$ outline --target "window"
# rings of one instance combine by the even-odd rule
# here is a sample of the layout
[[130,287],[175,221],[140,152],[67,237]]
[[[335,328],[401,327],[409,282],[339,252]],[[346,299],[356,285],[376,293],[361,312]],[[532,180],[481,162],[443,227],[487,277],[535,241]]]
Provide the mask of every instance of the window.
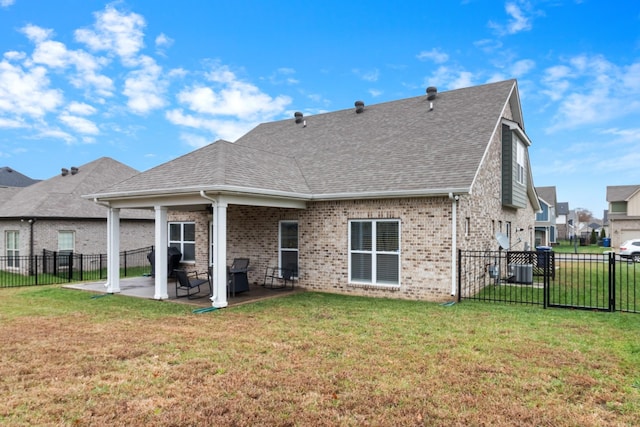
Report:
[[296,272],[298,268],[298,221],[281,221],[279,227],[279,259],[280,267],[283,268],[291,269]]
[[19,255],[20,257],[19,244],[19,231],[6,231],[5,236],[6,246],[7,266],[9,267],[16,268],[20,267],[20,262]]
[[169,222],[169,247],[176,247],[182,254],[181,262],[195,262],[195,222]]
[[75,248],[75,231],[58,231],[58,252],[73,252]]
[[399,285],[400,253],[400,223],[396,220],[370,220],[364,221],[352,220],[349,226],[349,271],[351,282],[359,283],[389,285]]
[[516,142],[516,152],[517,174],[517,182],[521,184],[525,184],[525,148],[523,143],[517,138],[515,138]]
[[466,237],[470,236],[470,217],[466,217],[465,220],[464,226],[465,226],[464,230],[465,234]]

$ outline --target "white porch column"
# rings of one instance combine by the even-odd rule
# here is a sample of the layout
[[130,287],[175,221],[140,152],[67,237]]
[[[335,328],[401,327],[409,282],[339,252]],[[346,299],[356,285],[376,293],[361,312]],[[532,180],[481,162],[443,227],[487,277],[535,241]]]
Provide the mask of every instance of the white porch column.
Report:
[[227,307],[228,303],[227,298],[227,268],[226,261],[227,221],[227,202],[219,199],[213,205],[214,258],[213,275],[213,287],[214,291],[211,299],[213,307],[220,308]]
[[108,293],[115,293],[120,292],[119,278],[120,272],[120,267],[119,246],[120,242],[119,238],[120,228],[120,216],[119,218],[120,209],[116,208],[109,208],[107,216],[107,271],[107,281],[106,285]]
[[168,236],[167,213],[167,207],[163,206],[155,206],[155,259],[154,263],[155,279],[155,290],[154,299],[161,300],[165,300],[169,298],[167,289],[168,271],[167,265],[168,259]]

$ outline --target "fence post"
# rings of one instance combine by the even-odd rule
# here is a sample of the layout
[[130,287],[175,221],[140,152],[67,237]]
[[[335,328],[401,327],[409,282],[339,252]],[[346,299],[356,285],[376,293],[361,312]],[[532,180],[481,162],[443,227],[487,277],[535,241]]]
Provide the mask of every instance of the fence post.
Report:
[[551,252],[545,251],[536,255],[538,256],[543,255],[544,259],[543,274],[543,308],[547,309],[549,304],[550,280],[550,276],[549,272],[550,266],[550,258]]
[[458,248],[457,275],[457,302],[459,303],[461,300],[461,281],[462,269],[461,265],[462,257],[462,250]]
[[608,282],[609,288],[609,311],[614,313],[615,309],[615,297],[616,289],[615,282],[616,278],[615,269],[616,271],[615,253],[610,251],[608,255],[609,259],[608,261],[609,271],[608,278],[609,284]]
[[127,277],[127,252],[126,250],[123,252],[124,256],[124,263],[123,261],[124,267],[124,277]]

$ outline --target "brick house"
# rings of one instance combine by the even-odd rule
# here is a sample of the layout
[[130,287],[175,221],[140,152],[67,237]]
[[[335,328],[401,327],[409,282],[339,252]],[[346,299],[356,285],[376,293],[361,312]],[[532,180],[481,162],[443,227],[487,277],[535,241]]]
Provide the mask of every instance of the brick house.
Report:
[[[261,284],[266,267],[292,265],[298,270],[298,285],[306,289],[360,295],[436,301],[446,300],[456,293],[457,249],[497,250],[496,233],[501,232],[514,239],[533,242],[535,214],[540,208],[533,184],[528,152],[530,142],[525,132],[516,80],[512,80],[440,93],[429,87],[426,95],[368,106],[358,101],[355,108],[305,117],[299,112],[291,119],[261,124],[232,144],[221,140],[154,168],[89,197],[110,206],[109,236],[113,255],[117,252],[119,214],[130,208],[154,209],[156,224],[155,246],[157,263],[165,259],[167,245],[184,247],[192,268],[202,272],[209,264],[227,266],[234,257],[251,258],[250,282]],[[214,269],[212,306],[226,307],[226,268]],[[168,299],[166,272],[158,271],[155,278],[155,299]],[[114,293],[120,291],[118,275],[109,273],[107,287]],[[109,272],[118,272],[117,257],[110,257]]]
[[550,246],[557,243],[557,229],[556,225],[557,213],[556,208],[557,204],[556,189],[555,185],[545,187],[536,187],[536,192],[539,198],[541,210],[536,214],[535,229],[535,246]]
[[[137,174],[136,170],[112,159],[104,157],[79,167],[64,168],[60,175],[22,187],[0,188],[0,231],[3,237],[0,241],[0,254],[8,257],[38,255],[45,249],[53,251],[68,251],[86,254],[94,254],[107,253],[106,222],[108,209],[101,205],[82,198],[83,194],[96,191]],[[134,249],[152,245],[154,240],[154,217],[149,211],[131,210],[122,216],[123,237],[121,243],[121,250]],[[13,265],[7,265],[2,268],[18,267]]]
[[621,244],[627,240],[640,238],[640,185],[622,185],[618,186],[607,186],[606,191],[606,198],[608,205],[608,234],[611,238],[611,246],[615,248],[620,247]]

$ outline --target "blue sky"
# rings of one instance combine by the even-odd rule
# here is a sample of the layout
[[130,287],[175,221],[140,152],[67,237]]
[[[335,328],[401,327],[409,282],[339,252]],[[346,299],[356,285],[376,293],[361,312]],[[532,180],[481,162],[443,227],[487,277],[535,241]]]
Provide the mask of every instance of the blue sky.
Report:
[[132,0],[108,2],[96,0],[0,0],[0,166],[9,166],[33,178],[46,179],[58,174],[62,167],[79,166],[105,155],[143,171],[221,138],[233,141],[261,122],[291,118],[296,110],[310,114],[352,108],[354,100],[363,100],[366,105],[425,94],[425,88],[432,85],[443,91],[512,78],[518,79],[526,131],[533,143],[530,150],[535,186],[557,186],[558,201],[590,210],[599,218],[606,207],[606,185],[640,184],[640,1],[615,2],[615,8],[600,0],[562,0],[358,1],[286,2],[276,1]]

